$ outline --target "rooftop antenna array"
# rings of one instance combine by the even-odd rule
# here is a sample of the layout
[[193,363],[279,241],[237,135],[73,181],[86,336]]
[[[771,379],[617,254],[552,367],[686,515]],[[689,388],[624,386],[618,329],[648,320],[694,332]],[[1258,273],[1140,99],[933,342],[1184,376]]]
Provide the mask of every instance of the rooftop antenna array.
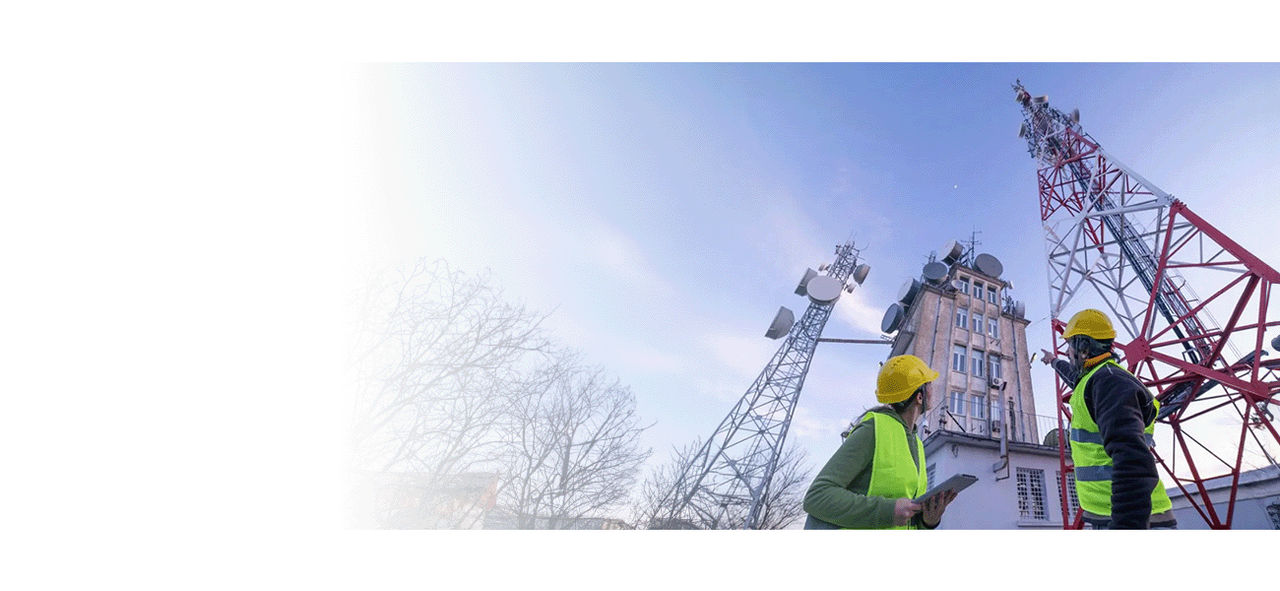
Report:
[[974,259],[976,255],[976,247],[982,244],[977,237],[982,232],[974,228],[971,232],[970,239],[961,243],[966,247],[961,258],[961,264],[972,268],[974,264]]
[[[1267,453],[1259,432],[1270,443],[1280,442],[1272,417],[1280,389],[1280,358],[1266,359],[1265,345],[1280,323],[1273,300],[1280,273],[1179,201],[1107,153],[1081,126],[1078,108],[1067,114],[1051,106],[1047,96],[1032,97],[1019,81],[1012,86],[1024,117],[1018,133],[1037,165],[1038,197],[1048,260],[1050,324],[1056,353],[1065,356],[1064,318],[1084,307],[1105,307],[1118,330],[1115,344],[1128,368],[1154,392],[1161,405],[1154,456],[1211,529],[1230,529],[1245,450],[1251,440]],[[1070,421],[1069,388],[1056,376],[1058,391],[1058,432]],[[1214,433],[1196,429],[1204,425],[1239,429],[1212,449],[1203,443]],[[1226,477],[1231,484],[1228,499],[1210,499],[1207,481]],[[1071,468],[1064,438],[1059,438],[1060,486],[1066,487]],[[1065,528],[1081,528],[1080,514],[1072,517],[1064,499],[1062,511]],[[1084,294],[1100,296],[1101,303],[1073,301]],[[1225,324],[1217,322],[1211,311],[1228,314]],[[1280,337],[1270,343],[1280,351]]]

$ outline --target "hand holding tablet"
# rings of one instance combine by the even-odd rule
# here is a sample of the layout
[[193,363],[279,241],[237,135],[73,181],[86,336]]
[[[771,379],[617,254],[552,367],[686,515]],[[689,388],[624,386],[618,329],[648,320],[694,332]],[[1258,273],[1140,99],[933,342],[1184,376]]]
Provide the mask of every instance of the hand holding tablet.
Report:
[[976,482],[977,478],[971,475],[965,474],[955,474],[940,484],[932,488],[923,495],[914,501],[922,504],[941,493],[948,491],[956,493],[966,488]]
[[942,516],[950,502],[954,500],[960,491],[977,481],[975,476],[964,474],[958,474],[949,478],[941,484],[933,488],[917,499],[915,501],[921,509],[923,521],[926,527],[931,529],[937,527],[941,520]]

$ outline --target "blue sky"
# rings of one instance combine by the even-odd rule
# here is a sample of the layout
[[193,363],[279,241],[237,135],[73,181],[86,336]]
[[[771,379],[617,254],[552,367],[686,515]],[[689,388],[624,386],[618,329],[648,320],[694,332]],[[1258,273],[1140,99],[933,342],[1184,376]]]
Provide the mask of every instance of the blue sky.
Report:
[[[1191,207],[1266,261],[1280,264],[1280,249],[1268,234],[1276,225],[1273,204],[1279,193],[1280,67],[1273,64],[827,64],[437,64],[367,67],[365,78],[380,185],[361,235],[368,265],[403,262],[421,256],[442,257],[467,270],[490,269],[509,297],[554,313],[547,325],[562,343],[578,348],[632,386],[642,418],[658,422],[645,438],[659,463],[672,447],[709,435],[780,344],[762,336],[778,305],[801,312],[807,302],[792,292],[805,267],[830,261],[832,245],[853,235],[872,271],[862,287],[840,301],[825,336],[875,339],[881,316],[905,280],[916,275],[929,252],[978,229],[981,251],[997,255],[1027,306],[1032,351],[1047,343],[1047,287],[1033,163],[1017,133],[1021,118],[1010,87],[1015,78],[1062,109],[1080,108],[1084,128],[1111,154]],[[815,467],[826,461],[847,421],[873,402],[874,373],[886,347],[821,344],[799,404],[790,439],[808,450]],[[1051,416],[1052,376],[1038,363],[1033,370],[1039,415]]]
[[[484,65],[361,66],[365,109],[352,109],[347,64],[455,60],[1277,59],[1273,18],[1253,4],[1227,1],[1187,12],[1154,2],[1025,3],[796,3],[780,6],[735,2],[328,3],[307,7],[264,2],[198,7],[28,3],[9,13],[5,134],[6,354],[6,469],[14,475],[6,524],[23,541],[11,572],[48,582],[126,573],[135,587],[167,587],[182,577],[368,583],[452,575],[519,585],[566,562],[585,577],[720,582],[729,560],[761,555],[757,536],[618,536],[605,545],[585,533],[534,544],[521,532],[383,534],[340,530],[344,488],[343,305],[350,256],[358,269],[438,256],[472,270],[489,267],[511,297],[550,311],[553,332],[632,385],[643,416],[658,422],[646,442],[658,452],[710,432],[776,348],[761,335],[778,305],[803,306],[791,291],[803,268],[826,260],[831,245],[855,231],[873,268],[866,285],[839,305],[829,336],[865,336],[926,252],[978,225],[987,249],[1001,257],[1035,318],[1045,293],[1031,163],[1022,148],[1008,85],[1016,76],[1057,103],[1082,108],[1085,126],[1104,146],[1270,261],[1280,261],[1273,235],[1278,121],[1275,65]],[[801,403],[795,436],[820,463],[836,443],[833,429],[869,402],[871,372],[882,350],[821,348]],[[857,550],[880,541],[847,531],[848,543],[772,543],[769,567],[753,569],[752,580],[793,585],[827,575],[795,564],[857,560]],[[963,572],[989,553],[991,532],[936,533],[927,562],[936,570]],[[1012,567],[1054,569],[1044,544],[1000,544]],[[1070,579],[1041,577],[1044,588],[1065,587]],[[209,555],[235,568],[207,569]],[[875,581],[893,569],[862,569]],[[982,199],[983,208],[948,206]]]

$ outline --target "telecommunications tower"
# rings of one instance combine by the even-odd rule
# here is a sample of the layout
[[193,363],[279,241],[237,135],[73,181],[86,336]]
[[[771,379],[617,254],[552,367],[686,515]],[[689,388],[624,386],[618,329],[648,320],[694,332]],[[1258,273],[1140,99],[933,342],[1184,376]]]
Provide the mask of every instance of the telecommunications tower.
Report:
[[796,290],[797,295],[808,295],[810,304],[798,324],[789,308],[780,309],[765,336],[776,339],[786,334],[786,339],[764,369],[698,452],[687,462],[660,504],[661,512],[655,521],[659,527],[680,527],[683,523],[713,529],[758,529],[764,521],[770,483],[775,473],[798,398],[822,331],[841,293],[852,293],[854,286],[865,280],[870,268],[858,260],[860,252],[850,241],[835,247],[835,262],[806,272]]
[[[1056,353],[1065,356],[1064,318],[1085,307],[1105,308],[1118,330],[1115,345],[1123,364],[1154,392],[1161,405],[1154,452],[1157,460],[1201,517],[1214,529],[1230,529],[1246,448],[1257,457],[1271,458],[1264,444],[1280,442],[1273,416],[1280,391],[1280,358],[1268,360],[1266,346],[1280,350],[1280,314],[1273,305],[1280,274],[1169,194],[1113,158],[1080,127],[1078,109],[1068,115],[1049,105],[1047,96],[1032,97],[1019,82],[1013,86],[1024,117],[1020,132],[1038,165],[1039,212],[1044,225],[1053,339]],[[1057,376],[1059,434],[1070,421],[1070,388]],[[1069,486],[1071,467],[1065,437],[1058,437],[1063,487]],[[1229,494],[1210,497],[1209,480],[1230,481]],[[1062,510],[1065,527],[1080,528],[1080,515],[1070,516],[1064,499]]]

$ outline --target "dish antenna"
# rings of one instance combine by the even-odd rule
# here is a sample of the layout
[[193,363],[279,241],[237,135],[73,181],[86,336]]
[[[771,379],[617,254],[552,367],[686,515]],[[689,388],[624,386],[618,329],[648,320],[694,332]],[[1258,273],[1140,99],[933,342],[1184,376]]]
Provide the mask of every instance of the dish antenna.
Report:
[[855,282],[860,285],[865,281],[870,269],[869,265],[865,264],[860,264],[853,270],[852,277]]
[[834,278],[827,276],[818,276],[809,280],[805,287],[807,294],[811,301],[818,304],[824,304],[832,302],[838,298],[844,286],[841,282]]
[[975,267],[982,273],[991,277],[998,278],[1003,271],[1002,263],[995,256],[984,253],[978,254],[974,261]]
[[904,306],[909,306],[913,301],[922,284],[916,279],[908,279],[899,290],[898,301]]
[[958,240],[949,240],[943,248],[942,252],[945,253],[942,259],[944,263],[949,265],[958,261],[963,254],[964,251],[963,246]]
[[898,330],[905,314],[903,305],[899,303],[893,303],[887,310],[882,320],[881,327],[882,332],[887,333],[891,333]]
[[937,283],[946,277],[947,271],[948,269],[946,265],[940,262],[935,261],[926,264],[923,269],[923,275],[929,282]]
[[779,309],[765,334],[767,338],[775,340],[789,333],[794,323],[794,313],[789,309],[784,306]]
[[806,285],[819,274],[811,268],[807,268],[795,291],[795,295],[806,295]]

